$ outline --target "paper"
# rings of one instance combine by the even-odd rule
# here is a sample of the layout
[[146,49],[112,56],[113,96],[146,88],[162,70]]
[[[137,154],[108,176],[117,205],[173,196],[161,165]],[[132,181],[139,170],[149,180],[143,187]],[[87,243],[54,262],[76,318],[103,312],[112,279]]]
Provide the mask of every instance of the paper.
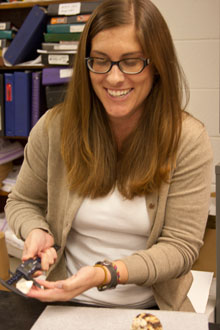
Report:
[[194,308],[197,313],[205,313],[209,295],[211,285],[214,273],[210,272],[198,271],[192,271],[193,278],[193,282],[189,292],[188,293],[188,297],[193,305]]
[[[20,63],[16,64],[16,66],[43,66],[41,58],[41,55],[38,56],[34,59],[33,60]],[[2,54],[4,65],[10,67],[8,66],[13,66],[12,64],[7,61],[4,57],[4,55],[7,50],[7,48],[3,48],[2,53]]]
[[44,54],[75,54],[78,52],[75,50],[69,50],[71,49],[65,50],[51,50],[37,49],[37,53]]
[[80,14],[81,7],[81,3],[79,2],[75,2],[77,3],[69,3],[59,4],[58,13],[59,16],[66,15],[66,16],[71,15],[75,15]]
[[130,330],[133,318],[140,313],[144,313],[148,312],[158,317],[163,327],[163,330],[208,330],[208,318],[206,314],[201,314],[182,312],[174,312],[154,310],[145,310],[104,308],[57,306],[48,306],[35,323],[31,329],[32,330],[40,330],[44,329],[51,330],[58,330],[62,329],[69,330],[111,330],[115,329],[120,330]]
[[9,162],[22,156],[23,156],[24,152],[24,148],[20,142],[19,141],[11,142],[11,141],[0,138],[0,164],[5,164]]

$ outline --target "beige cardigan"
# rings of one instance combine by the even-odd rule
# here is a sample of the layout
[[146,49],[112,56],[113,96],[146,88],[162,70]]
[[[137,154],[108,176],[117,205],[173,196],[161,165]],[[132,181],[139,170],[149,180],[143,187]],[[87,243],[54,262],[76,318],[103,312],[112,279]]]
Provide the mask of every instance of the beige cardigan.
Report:
[[[128,282],[144,286],[153,286],[155,299],[160,309],[190,311],[194,310],[186,295],[192,283],[192,276],[190,270],[193,264],[198,257],[199,250],[203,243],[203,237],[206,224],[209,204],[212,162],[212,152],[207,132],[202,124],[190,116],[185,116],[183,122],[182,136],[179,144],[176,169],[171,175],[170,184],[162,184],[159,192],[146,196],[146,203],[152,227],[150,236],[146,243],[146,250],[138,251],[123,260],[127,266],[129,277]],[[67,189],[66,170],[59,151],[60,141],[60,115],[55,116],[48,129],[44,124],[46,117],[51,115],[52,109],[42,117],[32,130],[25,151],[25,158],[15,187],[9,196],[5,210],[8,222],[19,238],[25,239],[30,231],[36,228],[48,229],[54,236],[55,242],[61,246],[57,263],[50,269],[49,279],[63,279],[67,277],[65,264],[64,251],[66,240],[76,213],[82,202],[82,198]]]

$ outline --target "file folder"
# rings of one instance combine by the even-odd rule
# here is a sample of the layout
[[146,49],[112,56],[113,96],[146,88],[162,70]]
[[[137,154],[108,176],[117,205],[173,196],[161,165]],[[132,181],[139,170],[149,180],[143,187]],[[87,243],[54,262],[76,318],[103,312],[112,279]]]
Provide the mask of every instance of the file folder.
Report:
[[14,87],[15,93],[14,92],[15,99],[14,105],[15,111],[14,110],[15,115],[15,136],[22,136],[27,137],[29,134],[31,126],[31,71],[26,71],[22,72],[16,71],[18,72],[14,72],[14,83],[15,89]]
[[5,135],[8,136],[14,136],[14,74],[12,73],[4,73],[5,85]]
[[73,71],[73,69],[68,67],[46,67],[48,68],[43,68],[42,73],[42,84],[45,85],[55,85],[59,84],[68,83],[71,78]]
[[31,119],[31,127],[33,127],[39,119],[43,113],[47,110],[46,105],[45,89],[43,88],[42,83],[42,72],[40,71],[35,71],[37,72],[32,72],[32,92]]
[[0,136],[1,136],[5,135],[4,126],[5,126],[4,123],[4,113],[5,109],[4,102],[4,75],[2,72],[0,75]]
[[10,64],[15,65],[25,61],[32,60],[37,57],[37,49],[40,48],[41,44],[43,40],[43,33],[45,32],[47,20],[47,16],[44,8],[42,8],[37,5],[35,5],[31,10],[24,21],[22,25],[18,31],[15,37],[9,46],[4,56],[5,60],[7,60]]

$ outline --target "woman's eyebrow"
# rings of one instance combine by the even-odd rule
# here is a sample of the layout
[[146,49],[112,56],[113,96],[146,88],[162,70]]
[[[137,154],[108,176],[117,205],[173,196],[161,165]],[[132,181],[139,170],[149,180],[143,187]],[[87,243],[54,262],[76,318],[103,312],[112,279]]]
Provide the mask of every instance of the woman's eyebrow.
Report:
[[94,54],[105,56],[109,56],[103,52],[94,50],[92,50],[91,53],[96,53]]
[[[134,56],[134,55],[137,56],[143,56],[142,52],[138,51],[136,52],[130,52],[122,54],[121,53],[121,57]],[[96,53],[95,54],[109,57],[109,55],[103,52],[96,50],[92,50],[91,52],[92,54]]]

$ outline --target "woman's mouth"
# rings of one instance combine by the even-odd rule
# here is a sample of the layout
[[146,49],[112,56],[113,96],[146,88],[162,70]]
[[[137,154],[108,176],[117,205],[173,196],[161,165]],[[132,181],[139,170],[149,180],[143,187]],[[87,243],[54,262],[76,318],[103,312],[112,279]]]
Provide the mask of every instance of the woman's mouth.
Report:
[[117,97],[121,97],[127,95],[131,90],[132,89],[118,90],[107,89],[107,91],[110,96]]

